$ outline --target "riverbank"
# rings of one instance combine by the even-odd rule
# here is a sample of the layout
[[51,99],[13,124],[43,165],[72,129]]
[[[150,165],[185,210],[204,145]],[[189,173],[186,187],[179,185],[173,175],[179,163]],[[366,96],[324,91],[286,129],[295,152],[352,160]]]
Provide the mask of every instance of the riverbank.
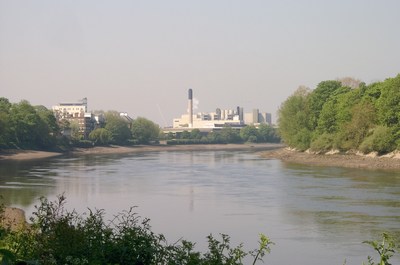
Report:
[[[170,151],[190,151],[213,150],[247,150],[262,151],[271,150],[284,147],[280,144],[212,144],[208,145],[154,145],[132,146],[110,146],[104,147],[82,148],[77,148],[67,153],[72,156],[89,155],[125,154],[130,153],[147,152]],[[9,150],[0,152],[0,161],[5,161],[9,160],[16,161],[28,160],[43,159],[63,155],[63,153],[41,151],[21,150]]]
[[0,153],[0,161],[7,160],[19,161],[28,160],[44,159],[63,155],[63,153],[55,152],[44,151],[28,150],[6,149],[8,150],[1,150]]
[[[278,159],[284,162],[303,164],[317,166],[325,166],[355,168],[376,169],[396,170],[400,169],[400,158],[392,158],[385,156],[362,156],[354,154],[314,154],[296,151],[286,148],[281,144],[212,144],[208,145],[154,145],[132,146],[115,146],[84,148],[77,148],[67,153],[72,156],[91,155],[126,154],[131,153],[148,152],[171,151],[195,151],[218,150],[233,150],[231,151],[250,150],[260,152],[261,157],[268,159]],[[64,155],[63,153],[27,150],[8,150],[0,152],[0,161],[18,161],[44,159]]]
[[373,169],[396,170],[400,169],[400,159],[386,156],[363,156],[355,154],[315,154],[297,151],[286,148],[281,148],[260,153],[262,157],[268,159],[278,159],[284,162],[302,164],[316,166],[326,166],[337,167],[356,168]]
[[5,206],[4,211],[0,217],[0,226],[3,227],[8,228],[12,230],[16,230],[27,223],[26,221],[25,212],[21,209],[13,207],[6,207]]

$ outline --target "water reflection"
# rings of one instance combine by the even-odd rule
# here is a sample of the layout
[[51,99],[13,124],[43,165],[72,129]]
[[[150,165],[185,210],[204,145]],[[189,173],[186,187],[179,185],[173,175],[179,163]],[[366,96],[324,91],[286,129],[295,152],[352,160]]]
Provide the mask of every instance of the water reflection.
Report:
[[372,252],[360,242],[376,238],[381,231],[400,232],[400,173],[323,167],[313,167],[282,163],[276,160],[265,160],[250,152],[224,151],[190,151],[186,152],[160,152],[136,154],[76,157],[61,157],[42,162],[5,164],[0,167],[0,191],[7,204],[21,207],[30,212],[40,195],[55,198],[57,194],[65,193],[69,207],[85,212],[86,207],[104,209],[112,215],[137,204],[140,215],[151,218],[155,232],[163,232],[172,241],[183,237],[196,242],[199,249],[206,246],[205,237],[210,233],[226,233],[232,236],[232,243],[244,242],[248,248],[256,247],[258,234],[262,232],[270,236],[278,244],[267,260],[272,264],[324,264],[327,259],[333,264],[342,264],[345,257],[350,259],[347,264],[360,264]]
[[49,168],[52,164],[51,160],[44,161],[40,160],[41,161],[26,161],[22,162],[6,161],[0,161],[0,192],[6,205],[17,205],[24,208],[29,206],[41,196],[46,196],[51,193],[51,189],[57,184],[52,179],[53,173]]
[[299,165],[287,164],[283,179],[286,183],[288,197],[286,201],[287,219],[301,220],[304,225],[303,230],[318,229],[320,234],[327,235],[331,238],[340,236],[350,238],[373,238],[378,236],[382,231],[400,232],[400,182],[399,173],[393,172],[322,167],[316,168]]

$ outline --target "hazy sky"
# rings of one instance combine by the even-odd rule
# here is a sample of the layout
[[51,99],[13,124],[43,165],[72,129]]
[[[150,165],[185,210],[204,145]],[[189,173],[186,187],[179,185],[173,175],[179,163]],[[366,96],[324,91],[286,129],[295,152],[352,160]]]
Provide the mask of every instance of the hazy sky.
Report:
[[234,108],[241,105],[249,113],[253,107],[272,114],[275,121],[278,106],[302,84],[313,89],[321,81],[348,76],[363,80],[368,83],[396,76],[400,71],[400,0],[346,0],[324,1],[213,0],[190,1],[186,0],[103,1],[97,0],[42,1],[0,0],[0,95],[15,103],[25,99],[36,105],[52,106],[60,102],[73,101],[87,97],[90,110],[115,110],[128,112],[132,117],[143,116],[163,125],[172,125],[172,119],[184,113],[187,108],[187,90],[192,87],[195,97],[199,102],[198,111],[212,112],[217,108]]

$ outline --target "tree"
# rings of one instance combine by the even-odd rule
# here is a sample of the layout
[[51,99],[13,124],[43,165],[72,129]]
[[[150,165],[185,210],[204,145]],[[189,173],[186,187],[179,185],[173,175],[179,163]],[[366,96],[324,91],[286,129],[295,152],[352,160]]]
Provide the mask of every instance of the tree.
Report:
[[180,134],[180,139],[190,139],[191,136],[189,131],[185,130]]
[[249,125],[244,127],[240,130],[240,135],[243,141],[247,142],[257,142],[258,140],[258,132],[257,128],[253,125]]
[[317,126],[319,117],[324,105],[328,100],[334,93],[335,91],[341,87],[341,83],[338,81],[330,80],[328,81],[323,81],[318,84],[317,88],[312,91],[309,97],[309,101],[310,119],[311,130],[315,129]]
[[224,143],[223,139],[222,138],[221,133],[217,131],[212,131],[208,133],[207,138],[210,143]]
[[367,136],[370,130],[375,126],[376,116],[376,112],[374,107],[371,102],[365,101],[367,102],[361,102],[352,107],[351,114],[351,120],[343,124],[340,131],[338,135],[342,149],[346,150],[351,149],[357,149]]
[[394,78],[390,78],[381,83],[381,94],[377,102],[379,119],[379,124],[386,126],[397,126],[400,122],[400,74]]
[[225,143],[237,143],[242,141],[241,137],[240,136],[240,131],[231,127],[225,127],[221,129],[220,133],[221,141]]
[[71,132],[71,139],[74,141],[78,141],[82,139],[82,135],[80,133],[79,125],[77,121],[76,120],[72,120],[69,124]]
[[[335,133],[338,131],[340,124],[339,120],[339,102],[344,99],[343,95],[347,95],[350,89],[346,87],[340,87],[333,92],[328,99],[323,105],[318,118],[316,132],[316,136],[326,133],[331,134]],[[341,115],[343,115],[343,110],[342,109]],[[343,107],[343,104],[340,106]],[[343,120],[343,116],[341,117]]]
[[134,140],[141,144],[147,144],[158,139],[160,132],[160,128],[158,125],[151,121],[147,119],[142,117],[139,117],[133,121],[131,126],[132,136]]
[[280,140],[279,136],[278,136],[276,131],[274,128],[267,124],[260,124],[259,128],[258,129],[259,141],[264,142],[279,142]]
[[56,146],[56,137],[60,131],[52,111],[43,106],[32,106],[28,101],[23,100],[18,103],[12,104],[5,98],[0,98],[0,147],[11,147],[41,149],[48,149]]
[[26,100],[23,100],[20,102],[12,105],[10,110],[11,130],[13,131],[13,135],[12,140],[15,141],[16,145],[23,148],[33,148],[42,147],[43,141],[43,137],[47,137],[49,135],[43,134],[43,124],[40,117],[37,113],[34,107]]
[[125,120],[121,118],[118,112],[114,112],[110,111],[112,112],[107,112],[105,116],[106,120],[105,130],[106,128],[111,134],[112,135],[111,142],[115,144],[121,144],[121,145],[125,144],[132,138],[132,134],[130,129],[129,128],[129,124]]
[[0,148],[3,147],[9,147],[9,146],[11,139],[12,131],[11,133],[10,109],[12,105],[7,98],[1,97],[0,100]]
[[367,137],[365,139],[361,144],[359,149],[364,153],[368,153],[374,151],[378,152],[380,154],[387,153],[393,151],[396,147],[393,135],[393,131],[390,127],[384,126],[378,126],[373,129],[373,133]]
[[46,148],[51,147],[56,145],[56,136],[59,134],[60,130],[55,117],[52,111],[43,106],[36,106],[35,109],[40,118],[40,124],[38,128],[37,127],[38,132],[41,136],[40,144],[41,146]]
[[309,148],[311,140],[311,136],[312,132],[310,129],[310,116],[308,106],[310,91],[308,88],[303,87],[299,87],[287,100],[282,103],[278,111],[278,119],[279,131],[283,141],[289,146],[297,148],[301,150],[305,150]]
[[94,142],[95,145],[107,145],[111,142],[112,138],[112,136],[111,132],[104,128],[98,128],[94,130],[89,134],[89,139]]
[[202,137],[201,133],[199,129],[193,129],[190,133],[190,139],[201,139]]

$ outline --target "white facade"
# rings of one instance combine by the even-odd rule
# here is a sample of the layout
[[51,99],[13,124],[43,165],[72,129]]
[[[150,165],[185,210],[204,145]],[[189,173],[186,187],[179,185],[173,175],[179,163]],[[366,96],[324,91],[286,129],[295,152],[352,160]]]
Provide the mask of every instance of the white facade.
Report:
[[[90,132],[94,129],[95,123],[94,115],[87,111],[87,100],[85,97],[81,102],[73,103],[61,103],[58,105],[51,107],[58,122],[66,120],[70,122],[75,122],[78,124],[80,133],[84,139],[87,139]],[[64,131],[64,135],[68,136],[68,133]]]
[[218,119],[219,117],[217,113],[199,113],[193,115],[192,123],[192,127],[190,127],[190,118],[189,114],[184,114],[179,118],[175,118],[173,121],[173,128],[191,128],[195,129],[195,128],[199,129],[204,128],[218,128],[226,126],[239,126],[243,125],[243,121],[240,120],[238,115],[231,114],[227,116],[231,119]]
[[184,114],[179,118],[175,118],[173,121],[173,128],[203,129],[216,128],[220,128],[226,126],[239,127],[247,125],[256,125],[266,123],[271,125],[271,114],[267,113],[260,113],[258,109],[254,109],[251,113],[243,113],[243,108],[238,108],[238,110],[222,110],[218,108],[216,112],[206,113],[202,112],[197,114],[193,114],[193,118],[191,123],[190,114]]

